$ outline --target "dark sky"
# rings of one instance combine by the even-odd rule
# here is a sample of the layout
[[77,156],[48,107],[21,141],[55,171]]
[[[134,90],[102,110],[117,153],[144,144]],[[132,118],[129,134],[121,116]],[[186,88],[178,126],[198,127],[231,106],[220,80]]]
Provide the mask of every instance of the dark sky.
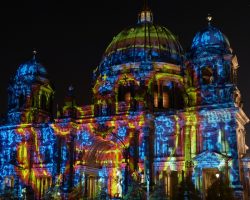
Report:
[[[32,57],[32,50],[35,48],[38,52],[38,59],[46,68],[49,74],[49,78],[54,85],[56,90],[56,100],[60,105],[69,85],[73,84],[75,88],[78,102],[81,104],[87,104],[91,102],[91,86],[92,70],[97,66],[101,59],[103,52],[114,36],[120,32],[123,28],[136,24],[138,11],[142,8],[143,0],[109,0],[103,1],[99,0],[81,1],[77,2],[71,1],[61,1],[55,2],[51,0],[48,4],[46,1],[34,1],[31,3],[20,1],[9,1],[8,5],[0,5],[0,65],[1,69],[0,78],[1,82],[0,87],[0,113],[6,113],[7,93],[6,89],[11,75],[14,75],[18,66]],[[183,0],[152,0],[148,2],[154,14],[154,22],[165,26],[178,36],[181,43],[184,49],[188,50],[191,44],[194,34],[207,24],[205,19],[208,13],[211,13],[213,17],[213,24],[218,27],[228,37],[234,52],[238,57],[240,67],[238,72],[239,78],[238,85],[243,97],[244,107],[246,114],[250,116],[250,96],[249,92],[250,80],[250,67],[249,63],[250,57],[250,0],[240,0],[236,1],[222,0],[199,1]],[[250,135],[247,142],[250,146]],[[248,125],[248,134],[250,134],[250,129]]]

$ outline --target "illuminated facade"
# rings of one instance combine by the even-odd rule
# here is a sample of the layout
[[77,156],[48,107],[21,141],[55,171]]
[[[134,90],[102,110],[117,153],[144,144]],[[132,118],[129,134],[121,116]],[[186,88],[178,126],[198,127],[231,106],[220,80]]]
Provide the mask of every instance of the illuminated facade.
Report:
[[[138,22],[135,26],[125,29],[116,36],[106,50],[100,65],[93,71],[93,105],[79,106],[75,102],[73,86],[69,88],[63,108],[57,108],[57,115],[54,120],[52,114],[54,90],[47,78],[46,69],[34,58],[20,66],[8,89],[9,94],[7,120],[0,128],[0,190],[2,195],[10,194],[22,198],[34,195],[37,199],[51,195],[68,199],[78,199],[83,197],[103,199],[106,193],[111,198],[126,197],[133,188],[129,187],[133,183],[144,199],[148,188],[151,195],[159,185],[163,185],[163,193],[174,199],[174,188],[186,178],[190,178],[202,197],[205,198],[207,190],[213,183],[215,177],[224,178],[234,190],[234,194],[240,199],[247,198],[246,185],[244,167],[242,157],[246,154],[245,133],[244,126],[249,120],[242,110],[241,94],[236,85],[238,64],[226,36],[219,30],[210,24],[210,17],[208,26],[195,35],[191,48],[186,54],[177,39],[166,27],[154,25],[152,12],[145,8],[138,16]],[[245,159],[245,165],[249,162]]]

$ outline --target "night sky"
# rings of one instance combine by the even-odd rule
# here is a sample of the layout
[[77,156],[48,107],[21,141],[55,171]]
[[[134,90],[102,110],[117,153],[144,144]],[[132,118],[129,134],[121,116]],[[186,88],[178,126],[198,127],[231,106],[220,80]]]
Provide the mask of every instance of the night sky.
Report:
[[[104,51],[114,36],[126,27],[136,24],[137,20],[137,15],[143,5],[143,0],[117,0],[95,1],[91,1],[81,1],[73,3],[73,1],[62,1],[46,3],[46,1],[34,1],[31,3],[9,1],[8,5],[0,5],[0,65],[1,69],[0,78],[0,113],[6,113],[7,101],[7,87],[10,77],[14,75],[19,65],[27,60],[31,59],[33,48],[38,51],[37,59],[46,67],[49,74],[49,78],[56,90],[56,98],[55,102],[61,106],[68,87],[71,83],[75,88],[78,104],[91,104],[91,86],[92,72],[100,62]],[[205,18],[209,12],[213,16],[213,20],[212,24],[217,27],[228,37],[235,54],[237,55],[240,67],[238,71],[238,86],[242,94],[244,106],[244,110],[249,117],[250,115],[250,67],[249,63],[250,57],[250,0],[229,1],[223,0],[197,1],[189,1],[177,0],[173,1],[165,0],[149,0],[151,10],[153,11],[155,24],[161,24],[177,35],[184,49],[188,51],[195,33],[207,25]],[[250,126],[248,124],[248,133],[247,142],[250,147]]]

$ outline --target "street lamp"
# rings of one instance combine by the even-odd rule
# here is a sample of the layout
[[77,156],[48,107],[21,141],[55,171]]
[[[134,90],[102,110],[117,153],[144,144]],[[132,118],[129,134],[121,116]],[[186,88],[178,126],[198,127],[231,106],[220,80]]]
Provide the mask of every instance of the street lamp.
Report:
[[150,186],[150,179],[149,170],[147,170],[146,173],[147,189],[147,200],[149,200]]
[[220,174],[217,172],[215,175],[217,179],[219,187],[219,190],[218,195],[221,196],[221,184],[219,178],[220,178]]

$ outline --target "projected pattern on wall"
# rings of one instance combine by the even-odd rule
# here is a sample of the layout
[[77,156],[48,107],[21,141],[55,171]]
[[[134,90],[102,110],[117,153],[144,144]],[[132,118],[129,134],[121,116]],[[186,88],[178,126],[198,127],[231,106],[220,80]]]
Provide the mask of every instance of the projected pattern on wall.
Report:
[[9,94],[7,120],[0,128],[0,188],[3,195],[7,192],[20,198],[32,194],[38,199],[49,194],[75,199],[81,196],[92,198],[105,194],[115,197],[125,197],[131,190],[130,185],[135,182],[144,192],[148,184],[153,191],[155,185],[163,184],[166,195],[173,196],[173,186],[183,181],[185,177],[190,177],[197,189],[205,194],[207,188],[212,184],[210,178],[217,173],[227,178],[236,195],[243,196],[242,189],[244,183],[240,179],[242,172],[241,158],[246,152],[244,125],[249,121],[242,109],[241,96],[236,84],[238,63],[226,36],[219,30],[210,24],[195,35],[190,51],[185,54],[177,39],[166,27],[154,25],[152,12],[146,8],[138,16],[138,22],[136,26],[125,29],[116,36],[106,50],[100,65],[93,71],[93,105],[78,106],[74,97],[74,88],[70,85],[63,108],[57,108],[57,115],[54,120],[52,114],[54,89],[47,78],[47,71],[37,60],[35,56],[29,61],[19,67],[7,90]]

